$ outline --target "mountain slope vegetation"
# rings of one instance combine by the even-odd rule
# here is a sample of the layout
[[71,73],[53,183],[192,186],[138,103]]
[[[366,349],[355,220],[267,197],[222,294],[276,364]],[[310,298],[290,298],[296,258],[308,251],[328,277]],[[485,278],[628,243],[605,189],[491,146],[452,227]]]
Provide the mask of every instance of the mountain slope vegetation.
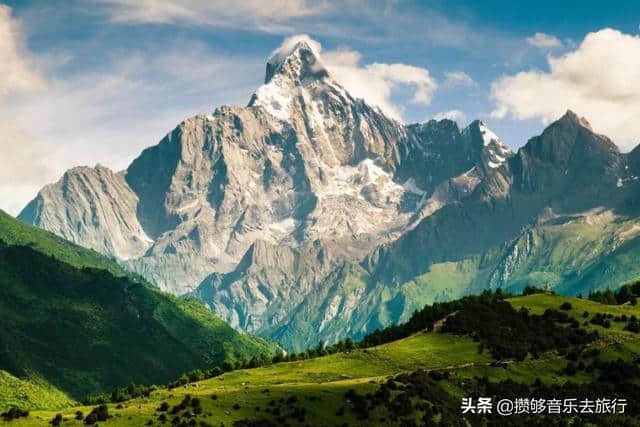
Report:
[[[340,352],[310,359],[286,362],[258,368],[232,371],[217,377],[172,389],[160,388],[148,396],[117,404],[107,404],[105,425],[124,426],[147,425],[218,425],[235,426],[308,425],[321,426],[434,425],[439,422],[448,425],[563,425],[568,422],[598,425],[636,425],[639,414],[631,402],[640,396],[638,362],[640,355],[640,334],[625,329],[632,318],[640,317],[640,309],[628,303],[621,305],[605,305],[591,301],[546,294],[535,294],[521,297],[475,297],[449,305],[425,309],[421,320],[414,320],[414,326],[423,321],[429,328],[383,344]],[[487,396],[497,398],[539,397],[544,398],[589,398],[594,396],[626,399],[630,402],[624,415],[552,416],[460,414],[461,398],[469,396]],[[544,324],[554,332],[554,338],[541,345],[539,353],[529,351],[516,357],[495,354],[501,339],[508,339],[511,333],[523,332],[527,322]],[[86,415],[96,407],[87,406],[53,410],[32,411],[29,417],[15,421],[15,425],[45,425],[59,413],[66,425],[82,425],[83,421],[74,420],[78,411]],[[475,336],[492,322],[491,317],[502,312],[510,314],[501,326],[513,329],[501,338],[497,330],[491,335]],[[456,309],[441,321],[432,322],[427,314]],[[572,337],[580,329],[593,339],[573,341]],[[601,323],[599,319],[610,320],[609,324]],[[525,346],[536,345],[529,339]]]
[[276,345],[265,340],[242,335],[217,318],[200,301],[184,300],[161,292],[138,277],[126,274],[116,263],[96,253],[65,242],[49,233],[24,224],[0,212],[0,369],[20,380],[24,379],[53,388],[76,399],[131,383],[165,383],[186,370],[219,366],[226,360],[273,352]]

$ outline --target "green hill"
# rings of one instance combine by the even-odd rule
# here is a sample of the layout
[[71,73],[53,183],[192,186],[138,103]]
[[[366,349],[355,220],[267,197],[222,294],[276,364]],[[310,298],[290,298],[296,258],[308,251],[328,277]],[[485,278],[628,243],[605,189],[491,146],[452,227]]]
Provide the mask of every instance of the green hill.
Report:
[[49,233],[24,224],[0,212],[0,372],[0,409],[11,404],[18,382],[25,391],[21,396],[22,407],[39,407],[45,401],[37,397],[49,390],[56,390],[51,402],[63,403],[134,382],[138,384],[165,383],[186,371],[220,366],[227,359],[247,358],[260,353],[273,353],[276,346],[270,342],[238,333],[212,314],[203,304],[192,300],[182,300],[159,291],[138,277],[128,274],[113,261],[58,238]]
[[60,237],[36,227],[30,226],[0,210],[0,239],[4,246],[24,246],[29,247],[42,254],[51,256],[64,263],[77,268],[89,267],[106,270],[116,276],[128,276],[132,278],[135,276],[126,271],[115,261],[93,250],[76,245]]
[[[539,294],[505,300],[476,297],[426,310],[415,317],[411,327],[418,328],[422,322],[427,329],[388,343],[309,359],[229,372],[217,377],[172,389],[160,389],[145,397],[107,406],[109,417],[104,424],[118,426],[161,425],[212,425],[241,426],[302,425],[327,426],[432,425],[439,422],[445,425],[574,425],[638,425],[638,409],[633,404],[640,396],[640,369],[637,362],[640,355],[640,334],[625,329],[633,321],[632,316],[640,317],[640,307],[629,305],[606,305],[574,298]],[[579,420],[575,415],[542,417],[526,415],[511,416],[460,414],[461,397],[482,396],[497,398],[585,398],[596,396],[629,399],[626,415],[595,415]],[[60,412],[65,425],[82,425],[82,421],[73,420],[78,410],[86,417],[94,407],[71,407],[63,410],[39,410],[13,423],[17,425],[44,425]],[[506,341],[513,354],[525,344],[531,349],[525,356],[496,358],[496,353]],[[521,340],[512,338],[533,334],[540,338]],[[433,322],[432,317],[442,312],[447,313],[443,319]],[[538,334],[541,327],[546,333]]]
[[53,409],[69,407],[75,403],[73,399],[64,393],[49,384],[44,380],[37,378],[21,379],[17,378],[5,371],[0,370],[0,406],[1,412],[10,407],[27,408],[49,408]]

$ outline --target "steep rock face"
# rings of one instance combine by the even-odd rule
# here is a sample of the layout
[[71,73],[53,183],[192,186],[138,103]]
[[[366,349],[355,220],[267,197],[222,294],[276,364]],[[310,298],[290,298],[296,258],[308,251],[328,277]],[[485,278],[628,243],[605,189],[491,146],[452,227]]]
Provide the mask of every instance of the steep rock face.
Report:
[[[585,119],[578,118],[574,113],[570,112],[552,124],[538,137],[533,138],[513,156],[509,157],[496,168],[484,168],[484,174],[470,194],[458,203],[451,203],[421,221],[419,225],[406,233],[396,241],[384,246],[371,255],[377,257],[372,273],[386,281],[393,280],[403,281],[426,272],[431,264],[448,261],[458,261],[515,238],[524,229],[536,226],[537,221],[549,210],[557,214],[579,216],[594,208],[613,209],[617,214],[627,213],[627,202],[638,190],[637,182],[632,177],[627,165],[628,160],[609,139],[593,132]],[[409,253],[419,253],[421,257],[408,257]],[[486,163],[489,167],[496,164],[489,158]]]
[[[628,172],[625,172],[626,158],[607,137],[594,133],[586,120],[569,111],[560,119],[548,127],[540,136],[533,138],[522,148],[513,165],[513,170],[517,190],[526,194],[536,193],[555,198],[562,198],[569,201],[568,205],[574,208],[577,201],[572,196],[577,192],[587,197],[595,197],[600,200],[609,198],[619,179],[625,179]],[[592,199],[586,201],[587,204],[594,203]]]
[[[146,150],[127,170],[127,182],[142,196],[138,211],[142,223],[156,239],[144,258],[135,261],[135,267],[142,272],[152,270],[163,263],[184,270],[183,282],[174,281],[169,274],[160,274],[156,279],[158,285],[182,294],[213,271],[226,271],[235,266],[252,242],[259,238],[275,243],[281,240],[296,241],[295,231],[308,211],[314,207],[315,200],[305,176],[303,160],[295,144],[295,136],[289,128],[283,132],[273,127],[281,125],[262,110],[224,107],[210,115],[198,116],[184,122],[157,146]],[[175,153],[178,157],[170,157],[173,171],[168,179],[156,179],[155,167],[145,166],[162,164],[168,158],[167,153]]]
[[138,257],[143,254],[152,242],[139,223],[136,214],[138,198],[125,181],[122,173],[116,173],[99,165],[94,168],[78,167],[67,171],[57,183],[49,185],[42,189],[36,198],[27,205],[19,216],[23,221],[37,225],[71,241],[123,260]]
[[210,307],[232,326],[254,333],[262,333],[277,326],[286,321],[293,309],[310,294],[316,292],[323,281],[332,271],[344,262],[337,248],[330,242],[315,241],[298,247],[272,244],[259,240],[252,244],[234,271],[226,274],[215,273],[206,278],[192,295],[197,297],[208,303]]

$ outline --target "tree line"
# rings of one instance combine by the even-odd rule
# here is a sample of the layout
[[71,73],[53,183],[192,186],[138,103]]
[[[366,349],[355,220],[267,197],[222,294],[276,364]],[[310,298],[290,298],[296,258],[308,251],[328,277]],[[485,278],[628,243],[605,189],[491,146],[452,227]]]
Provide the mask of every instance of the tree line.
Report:
[[619,305],[629,303],[634,306],[637,305],[637,301],[640,296],[640,280],[632,283],[624,285],[615,291],[608,289],[601,291],[591,291],[588,297],[589,300],[609,305]]
[[[529,353],[536,357],[540,353],[553,348],[562,349],[577,345],[582,346],[594,340],[596,335],[581,329],[579,323],[558,310],[548,310],[541,316],[531,316],[524,310],[516,311],[505,299],[515,296],[498,288],[494,291],[486,290],[479,295],[472,295],[448,302],[437,302],[415,311],[407,322],[376,330],[366,335],[358,342],[348,337],[329,346],[322,342],[301,352],[286,352],[280,348],[275,354],[260,353],[250,358],[242,356],[227,359],[220,365],[207,370],[198,369],[187,372],[162,387],[171,389],[213,377],[235,370],[261,367],[278,363],[305,360],[337,353],[346,353],[359,349],[364,349],[399,340],[421,331],[433,331],[436,323],[446,318],[442,331],[459,334],[468,334],[481,342],[481,350],[487,347],[495,358],[512,357],[521,360]],[[84,404],[116,403],[143,396],[147,396],[160,386],[131,384],[108,393],[87,397]],[[635,304],[640,293],[640,281],[623,286],[615,292],[610,290],[590,292],[589,300],[607,304],[622,304],[628,302]],[[549,290],[527,285],[521,294],[554,293]],[[635,332],[639,325],[634,317],[628,329]],[[569,302],[560,307],[563,312],[572,309]],[[568,327],[556,327],[563,323]]]

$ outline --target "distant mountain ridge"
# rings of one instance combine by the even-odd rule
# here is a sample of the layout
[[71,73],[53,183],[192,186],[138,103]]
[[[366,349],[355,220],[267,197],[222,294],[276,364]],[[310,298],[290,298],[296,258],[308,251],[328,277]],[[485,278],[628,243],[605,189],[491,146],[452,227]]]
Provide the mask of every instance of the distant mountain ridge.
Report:
[[328,72],[314,43],[302,40],[289,50],[276,52],[267,63],[265,81],[244,108],[227,106],[185,120],[156,145],[147,149],[124,171],[116,174],[103,167],[71,169],[60,181],[44,188],[18,218],[109,255],[172,293],[197,295],[234,328],[275,337],[292,349],[361,334],[406,318],[413,310],[435,300],[452,298],[489,287],[519,288],[526,283],[580,292],[607,285],[616,286],[640,273],[621,251],[631,251],[640,228],[637,224],[640,150],[622,154],[611,140],[593,132],[587,121],[570,111],[514,153],[480,120],[461,130],[449,119],[405,126],[347,92]]

